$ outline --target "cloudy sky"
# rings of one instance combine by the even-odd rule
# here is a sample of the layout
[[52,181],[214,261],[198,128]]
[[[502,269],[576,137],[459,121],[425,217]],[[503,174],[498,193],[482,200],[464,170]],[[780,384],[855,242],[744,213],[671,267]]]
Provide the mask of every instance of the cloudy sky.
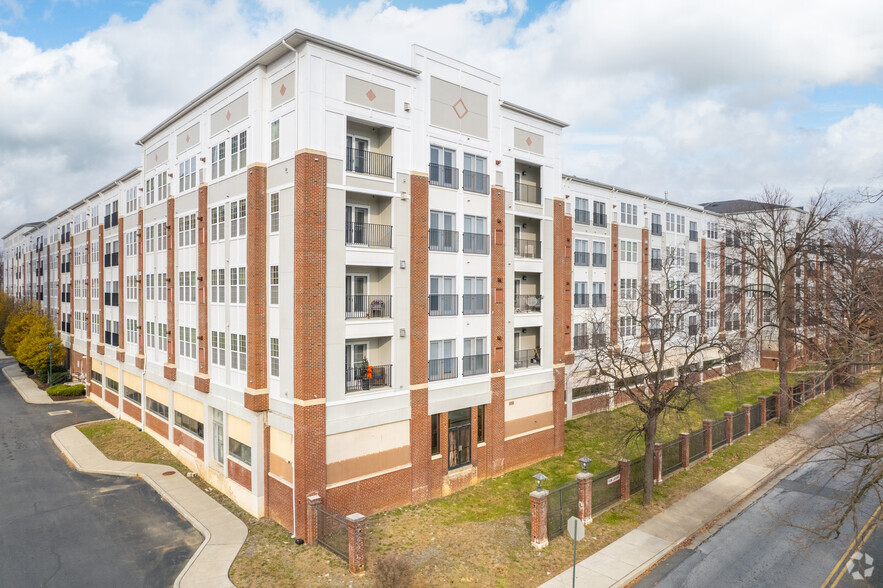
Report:
[[765,184],[786,187],[799,202],[823,185],[842,194],[883,183],[883,26],[883,3],[878,0],[779,0],[775,1],[639,0],[599,1],[467,0],[457,3],[423,0],[312,1],[306,0],[176,0],[109,2],[98,0],[0,0],[0,236],[24,221],[42,219],[85,196],[138,164],[140,154],[133,142],[163,118],[294,27],[405,63],[410,62],[410,45],[415,42],[503,76],[503,98],[572,123],[565,133],[564,172],[688,202],[756,196]]

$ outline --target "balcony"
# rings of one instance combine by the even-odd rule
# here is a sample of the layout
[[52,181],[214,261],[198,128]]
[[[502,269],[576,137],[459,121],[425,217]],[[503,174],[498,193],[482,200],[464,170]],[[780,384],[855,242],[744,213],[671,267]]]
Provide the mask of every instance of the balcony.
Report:
[[725,321],[725,330],[728,331],[738,331],[740,328],[740,322],[738,321]]
[[574,212],[574,222],[581,224],[587,225],[591,224],[591,211],[584,209],[576,209]]
[[593,224],[594,226],[603,228],[607,226],[607,215],[603,213],[593,212]]
[[607,257],[606,253],[592,253],[592,263],[593,267],[606,267],[607,263]]
[[588,349],[591,339],[589,335],[578,335],[573,337],[573,350],[583,350]]
[[605,333],[596,333],[592,335],[592,347],[607,347],[607,337]]
[[698,240],[698,231],[696,230],[690,230],[689,233],[689,240],[695,242],[699,241]]
[[440,229],[429,229],[429,251],[454,252],[458,252],[458,235],[457,231],[444,230]]
[[537,259],[541,258],[541,243],[539,240],[523,239],[515,239],[515,248],[514,252],[516,257],[521,257],[526,258]]
[[542,295],[526,294],[515,295],[515,313],[526,313],[541,312],[541,310]]
[[486,195],[489,194],[489,175],[482,173],[467,170],[463,170],[463,190]]
[[587,308],[589,305],[590,295],[586,293],[578,293],[573,296],[575,308]]
[[489,254],[489,243],[490,239],[488,235],[476,233],[467,233],[463,232],[463,252],[470,254],[481,254],[485,255]]
[[651,258],[651,268],[649,268],[653,271],[661,271],[662,269],[662,262],[661,258]]
[[698,262],[689,262],[689,273],[698,273],[699,269],[698,264],[699,266]]
[[463,365],[462,372],[463,376],[468,376],[485,374],[489,372],[489,355],[487,354],[480,355],[464,356],[462,359]]
[[694,337],[698,335],[698,325],[693,324],[688,326],[688,336],[690,337]]
[[346,171],[382,177],[392,178],[393,172],[393,157],[389,155],[348,147],[347,152]]
[[592,296],[592,307],[606,307],[606,294],[600,293],[593,293]]
[[437,381],[458,378],[457,370],[458,364],[456,356],[448,358],[434,359],[428,361],[428,381]]
[[655,236],[661,236],[662,234],[662,225],[659,223],[652,223],[651,228],[651,234]]
[[429,316],[456,316],[458,313],[458,296],[455,294],[431,294],[429,297]]
[[104,292],[104,304],[107,306],[119,306],[119,297],[118,293]]
[[458,169],[454,167],[430,163],[429,166],[429,184],[431,185],[454,189],[458,189]]
[[391,318],[392,302],[392,295],[349,295],[344,298],[346,298],[346,314],[345,318],[350,319],[383,318]]
[[691,306],[692,305],[698,304],[699,300],[699,297],[697,293],[690,293],[688,296],[688,302]]
[[578,251],[574,253],[574,264],[578,266],[589,266],[589,253],[585,251]]
[[660,306],[662,304],[662,300],[663,300],[661,292],[651,292],[651,304],[656,307]]
[[541,350],[539,346],[533,349],[517,350],[514,353],[514,368],[519,369],[531,367],[538,367],[541,363]]
[[392,365],[370,365],[367,369],[360,366],[356,367],[346,368],[346,391],[351,392],[376,389],[381,388],[387,388],[391,386],[391,379]]
[[515,188],[515,201],[524,202],[534,204],[541,204],[541,187],[522,183],[517,175],[516,177]]
[[366,223],[355,223],[347,222],[345,230],[347,235],[345,237],[347,246],[367,247],[376,248],[392,248],[392,226]]
[[489,294],[463,294],[463,315],[481,315],[489,313]]

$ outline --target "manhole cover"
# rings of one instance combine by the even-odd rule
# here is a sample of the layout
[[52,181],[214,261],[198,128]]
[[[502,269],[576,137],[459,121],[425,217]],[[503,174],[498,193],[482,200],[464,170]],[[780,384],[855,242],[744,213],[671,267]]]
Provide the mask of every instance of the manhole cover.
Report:
[[166,471],[161,475],[167,476],[171,476],[175,474],[175,471]]

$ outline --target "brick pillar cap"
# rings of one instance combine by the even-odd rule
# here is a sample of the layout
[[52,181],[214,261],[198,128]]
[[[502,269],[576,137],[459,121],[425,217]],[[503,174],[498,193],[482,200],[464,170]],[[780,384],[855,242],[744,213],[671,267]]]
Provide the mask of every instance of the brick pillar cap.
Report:
[[317,494],[313,494],[308,496],[307,497],[307,501],[312,503],[315,502],[320,502],[321,500],[321,496]]
[[548,490],[542,489],[540,490],[536,490],[530,493],[530,497],[538,499],[547,497],[549,493]]
[[366,520],[366,516],[359,513],[353,513],[349,515],[347,515],[346,520],[353,522],[360,522],[364,520]]
[[590,472],[579,472],[577,475],[577,479],[580,480],[593,479],[593,474]]
[[711,419],[703,419],[703,425],[708,424],[713,424],[714,421]]
[[680,432],[679,435],[683,437],[684,436],[688,436],[692,433],[688,432]]
[[622,458],[621,457],[618,461],[619,463],[623,463],[625,462],[630,463],[631,461],[630,459]]
[[749,408],[753,406],[751,403],[743,403],[742,406],[742,408]]
[[654,442],[654,447],[659,448],[657,447],[662,447],[663,444],[658,442],[656,442],[655,444]]
[[725,411],[724,414],[726,416],[733,416],[734,412],[732,411]]

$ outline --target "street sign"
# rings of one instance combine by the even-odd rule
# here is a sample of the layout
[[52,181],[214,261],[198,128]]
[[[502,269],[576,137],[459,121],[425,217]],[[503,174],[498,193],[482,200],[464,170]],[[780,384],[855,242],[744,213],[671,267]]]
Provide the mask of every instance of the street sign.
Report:
[[607,485],[610,485],[620,480],[620,473],[616,475],[611,477],[607,479]]
[[570,536],[576,541],[581,541],[585,535],[585,528],[580,519],[575,516],[571,516],[567,522],[567,530]]

